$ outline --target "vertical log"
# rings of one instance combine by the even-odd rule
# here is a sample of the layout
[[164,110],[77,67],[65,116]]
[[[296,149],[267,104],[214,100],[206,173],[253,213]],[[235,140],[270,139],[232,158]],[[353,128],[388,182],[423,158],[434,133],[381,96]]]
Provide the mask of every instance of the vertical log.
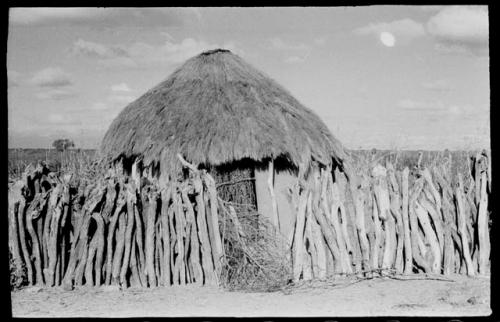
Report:
[[304,242],[304,238],[303,240],[305,225],[305,221],[307,202],[309,194],[309,190],[303,190],[299,197],[298,206],[298,211],[296,215],[296,223],[294,240],[293,263],[293,278],[296,283],[299,279],[302,272],[302,262],[304,247],[303,249]]
[[86,260],[84,278],[85,276],[85,284],[88,286],[94,286],[94,278],[93,274],[94,270],[94,260],[97,249],[97,237],[94,233],[94,235],[91,240],[89,247],[87,258],[81,260]]
[[372,174],[375,180],[374,191],[378,208],[379,218],[384,221],[385,233],[385,247],[383,255],[382,269],[388,269],[392,268],[396,251],[396,241],[394,220],[391,215],[390,206],[389,193],[386,180],[387,174],[386,169],[380,165],[377,165],[373,170]]
[[19,204],[17,215],[19,231],[19,237],[22,253],[24,258],[24,262],[26,265],[29,285],[33,285],[34,281],[33,280],[33,269],[30,255],[28,251],[25,233],[25,224],[24,226],[25,218],[25,210],[26,202],[23,196],[20,201]]
[[[61,198],[60,202],[55,205],[49,206],[50,209],[53,210],[53,215],[49,216],[47,215],[46,221],[49,221],[50,216],[50,221],[47,225],[48,228],[43,230],[46,234],[47,246],[47,257],[48,263],[47,268],[48,269],[44,270],[45,275],[45,279],[48,286],[54,286],[54,277],[58,254],[59,228],[59,223],[63,210],[64,206],[64,202]],[[57,198],[55,201],[51,198],[50,202],[58,202]]]
[[364,271],[368,271],[371,269],[369,261],[369,245],[366,232],[364,219],[365,221],[364,209],[361,191],[356,187],[362,188],[364,180],[364,178],[362,183],[359,177],[353,177],[349,179],[350,183],[350,189],[354,205],[356,220],[355,219],[356,228],[358,235],[359,242],[361,250],[362,260],[362,268]]
[[29,208],[26,214],[26,226],[32,242],[32,247],[34,259],[34,263],[36,276],[35,284],[41,286],[45,284],[44,283],[42,271],[42,267],[40,249],[38,238],[32,222],[33,213]]
[[[20,204],[19,200],[13,201],[15,200],[10,200],[9,205],[9,244],[12,255],[17,269],[21,268],[23,264],[23,260],[21,256],[21,252],[19,240],[19,233],[18,228],[17,213],[19,210],[19,204]],[[19,199],[23,197],[19,195]]]
[[138,286],[143,287],[144,285],[142,280],[138,271],[137,254],[136,244],[137,244],[136,240],[137,234],[133,234],[133,241],[131,246],[130,265],[132,278],[131,276],[130,286]]
[[[135,240],[137,244],[137,249],[139,257],[138,267],[139,269],[139,275],[143,285],[147,287],[147,280],[145,266],[146,266],[145,261],[144,247],[143,236],[143,227],[142,223],[141,214],[136,204],[134,208],[134,213],[136,229],[136,235]],[[142,210],[143,215],[147,208],[143,205]]]
[[312,233],[311,223],[312,219],[312,204],[311,200],[309,200],[307,209],[306,214],[306,221],[305,234],[304,234],[306,242],[305,246],[311,259],[309,264],[311,273],[311,278],[317,278],[319,274],[319,270],[317,254]]
[[104,221],[100,213],[93,213],[92,218],[97,222],[97,228],[94,237],[96,240],[96,244],[97,250],[96,248],[95,271],[95,286],[101,286],[102,274],[103,258],[105,245],[104,240],[105,242],[105,232]]
[[155,230],[155,226],[158,195],[156,191],[150,191],[148,194],[148,206],[146,216],[147,216],[146,235],[145,251],[146,267],[148,282],[150,287],[157,287],[157,281],[154,267],[155,235],[154,237]]
[[404,238],[404,253],[405,257],[404,272],[406,274],[411,274],[413,267],[412,262],[413,262],[411,238],[410,235],[410,228],[408,211],[409,207],[409,196],[408,179],[409,171],[408,167],[405,167],[402,172],[402,215]]
[[279,218],[278,207],[274,190],[275,173],[274,166],[274,161],[275,160],[271,159],[268,164],[268,173],[269,171],[267,183],[269,192],[271,198],[272,214],[273,214],[272,221],[273,225],[277,228],[277,231],[280,231],[280,222]]
[[467,275],[472,276],[474,275],[474,270],[470,253],[467,235],[466,224],[466,217],[464,208],[463,195],[462,189],[463,185],[461,174],[458,174],[459,185],[456,189],[456,196],[455,194],[457,205],[457,212],[458,232],[460,236],[462,244],[463,256],[466,264],[467,270]]
[[169,215],[170,244],[171,248],[170,252],[171,256],[170,260],[171,264],[172,283],[175,285],[179,284],[179,275],[177,267],[178,265],[175,256],[176,253],[178,253],[178,235],[176,232],[176,228],[177,228],[174,224],[174,220],[177,206],[176,195],[175,190],[172,195],[173,203],[168,209]]
[[113,215],[110,220],[108,227],[106,246],[107,246],[106,257],[106,273],[105,284],[110,286],[112,274],[113,258],[114,253],[113,250],[114,249],[113,244],[114,236],[117,222],[124,205],[126,201],[124,194],[120,192],[118,199],[116,203],[116,207]]
[[134,227],[135,216],[136,192],[135,188],[132,184],[128,184],[126,189],[127,197],[127,221],[125,233],[124,248],[123,261],[120,272],[120,282],[123,287],[127,287],[126,275],[129,267],[132,239],[132,235]]
[[[342,273],[352,273],[352,267],[349,256],[347,252],[346,244],[339,221],[340,193],[336,184],[333,184],[331,191],[332,204],[330,210],[325,202],[327,202],[326,191],[326,186],[321,190],[322,198],[321,197],[323,210],[332,225],[336,239],[337,244],[339,249],[339,258],[337,259],[340,263]],[[323,180],[328,179],[324,175]]]
[[380,222],[378,209],[376,203],[375,196],[374,194],[371,196],[372,200],[372,216],[374,224],[374,234],[375,236],[371,251],[372,253],[372,268],[375,269],[380,269],[379,262],[380,241],[381,237],[381,224]]
[[486,188],[487,180],[486,173],[482,171],[481,176],[481,186],[479,206],[477,226],[479,239],[479,274],[484,275],[489,274],[488,264],[490,255],[490,243],[488,223],[489,220],[487,211],[488,203],[488,198]]
[[436,208],[430,203],[428,199],[423,196],[419,196],[421,197],[418,200],[419,204],[425,209],[425,211],[429,213],[432,219],[433,224],[435,229],[436,236],[438,240],[440,248],[442,254],[444,250],[444,243],[445,235],[444,230],[440,216],[436,210]]
[[425,260],[422,256],[419,247],[419,239],[418,232],[419,228],[417,218],[415,211],[415,203],[423,188],[424,183],[423,178],[420,178],[415,181],[414,185],[413,190],[409,199],[409,212],[410,232],[412,251],[412,255],[414,260],[417,265],[423,269],[426,273],[430,273],[431,269]]
[[170,255],[170,235],[169,214],[168,209],[170,204],[171,196],[171,187],[169,186],[165,192],[166,193],[162,193],[162,199],[161,218],[162,230],[163,252],[164,269],[163,276],[163,284],[170,287],[171,283]]
[[177,241],[176,243],[177,247],[177,256],[174,268],[176,272],[176,284],[179,283],[184,286],[185,282],[185,275],[186,277],[184,257],[185,252],[184,248],[185,228],[184,219],[181,201],[180,202],[180,197],[176,192],[174,195],[174,200],[175,208],[174,206],[175,216],[176,229]]
[[111,281],[113,285],[119,285],[120,279],[120,272],[122,265],[121,266],[124,250],[125,236],[126,232],[126,228],[128,220],[127,219],[131,216],[133,216],[133,213],[129,213],[123,212],[118,218],[118,229],[116,235],[116,243],[115,250],[113,255],[112,272],[111,277],[112,275],[112,281]]
[[154,256],[154,260],[155,274],[157,282],[157,286],[162,284],[162,277],[160,267],[160,246],[159,248],[161,235],[160,234],[160,222],[158,221],[156,225],[155,234],[154,249],[155,247]]
[[422,227],[426,238],[430,242],[431,251],[433,255],[433,260],[431,270],[434,273],[441,273],[441,248],[438,241],[436,234],[433,229],[430,222],[429,217],[427,213],[417,200],[415,203],[415,212]]
[[[212,256],[210,242],[209,240],[206,216],[201,216],[201,213],[199,213],[196,219],[197,220],[198,236],[200,243],[202,262],[201,264],[203,269],[204,274],[204,278],[205,284],[210,285],[217,285],[218,281],[217,273],[215,272],[214,265],[212,261]],[[217,205],[215,201],[213,205]]]
[[391,163],[388,163],[388,171],[390,187],[389,191],[390,197],[390,204],[391,212],[396,221],[397,246],[395,264],[395,268],[397,273],[399,274],[403,273],[404,266],[403,259],[404,235],[404,228],[402,219],[401,208],[400,193],[399,186],[396,179],[394,171],[395,171]]
[[79,237],[83,231],[88,229],[88,227],[90,216],[85,216],[85,212],[82,208],[82,216],[81,220],[82,222],[75,227],[75,232],[72,239],[70,251],[70,256],[68,264],[63,280],[63,288],[66,290],[71,290],[73,286],[73,282],[75,275],[76,265],[78,261],[81,251],[82,245],[84,241],[79,239]]
[[[202,267],[200,263],[200,242],[198,239],[198,231],[193,207],[186,192],[183,188],[181,191],[181,196],[184,204],[186,208],[186,220],[192,227],[189,234],[186,239],[190,239],[191,248],[190,259],[192,264],[193,270],[193,276],[195,283],[200,285],[203,284],[203,271]],[[204,206],[203,209],[198,209],[198,217],[205,217]],[[211,252],[205,256],[207,256],[206,260],[211,259]],[[201,185],[201,179],[198,184]]]
[[[202,178],[205,183],[209,197],[210,205],[210,226],[213,231],[213,245],[212,249],[216,249],[215,252],[212,250],[213,252],[215,267],[217,271],[217,276],[219,276],[221,272],[221,262],[223,254],[223,249],[220,235],[218,214],[217,207],[217,193],[214,180],[209,174],[202,172]],[[204,199],[196,199],[197,204],[202,201]]]

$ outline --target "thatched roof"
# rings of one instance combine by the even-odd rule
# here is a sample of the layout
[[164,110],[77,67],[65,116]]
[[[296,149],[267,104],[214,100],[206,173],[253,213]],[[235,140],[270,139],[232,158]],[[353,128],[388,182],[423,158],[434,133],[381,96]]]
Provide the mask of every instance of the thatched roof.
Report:
[[329,164],[334,160],[340,163],[345,157],[343,147],[316,114],[297,101],[287,90],[228,50],[217,49],[205,52],[188,60],[168,78],[127,106],[113,121],[104,137],[101,147],[101,155],[115,159],[121,156],[142,156],[145,166],[153,161],[160,162],[160,171],[178,169],[179,163],[176,154],[181,153],[185,159],[196,164],[218,165],[248,158],[259,161],[269,157],[284,157],[295,166],[308,165],[312,161]]

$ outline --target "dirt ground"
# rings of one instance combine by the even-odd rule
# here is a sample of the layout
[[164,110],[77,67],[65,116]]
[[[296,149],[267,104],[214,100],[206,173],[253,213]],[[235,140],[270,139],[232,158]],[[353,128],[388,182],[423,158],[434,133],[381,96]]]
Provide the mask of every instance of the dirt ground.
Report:
[[199,316],[265,316],[324,316],[482,316],[491,314],[490,303],[490,278],[451,276],[449,281],[437,280],[398,280],[390,278],[379,278],[355,282],[351,281],[319,282],[309,283],[270,293],[257,293],[229,292],[214,287],[180,286],[151,289],[136,289],[130,288],[123,291],[112,287],[89,288],[81,287],[71,291],[64,291],[60,288],[42,289],[33,287],[11,292],[13,317],[160,317]]

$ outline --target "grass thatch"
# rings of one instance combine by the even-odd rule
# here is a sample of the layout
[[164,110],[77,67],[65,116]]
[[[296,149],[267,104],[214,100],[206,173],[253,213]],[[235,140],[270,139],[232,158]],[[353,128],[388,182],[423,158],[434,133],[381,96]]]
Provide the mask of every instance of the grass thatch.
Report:
[[228,50],[219,49],[205,52],[188,60],[168,78],[127,106],[112,123],[103,140],[100,154],[112,158],[142,156],[145,167],[152,162],[160,162],[160,172],[176,172],[181,168],[176,156],[179,152],[191,163],[217,165],[247,158],[259,161],[265,158],[283,156],[296,166],[306,166],[313,160],[328,165],[334,160],[340,164],[345,156],[342,146],[316,114],[301,104],[284,88]]

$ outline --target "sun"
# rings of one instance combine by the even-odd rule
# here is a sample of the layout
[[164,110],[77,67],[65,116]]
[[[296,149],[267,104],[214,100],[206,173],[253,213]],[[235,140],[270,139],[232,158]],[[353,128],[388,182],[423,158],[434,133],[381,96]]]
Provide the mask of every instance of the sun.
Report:
[[385,31],[380,33],[380,40],[385,46],[389,47],[393,47],[395,44],[395,37],[389,32],[388,32]]

